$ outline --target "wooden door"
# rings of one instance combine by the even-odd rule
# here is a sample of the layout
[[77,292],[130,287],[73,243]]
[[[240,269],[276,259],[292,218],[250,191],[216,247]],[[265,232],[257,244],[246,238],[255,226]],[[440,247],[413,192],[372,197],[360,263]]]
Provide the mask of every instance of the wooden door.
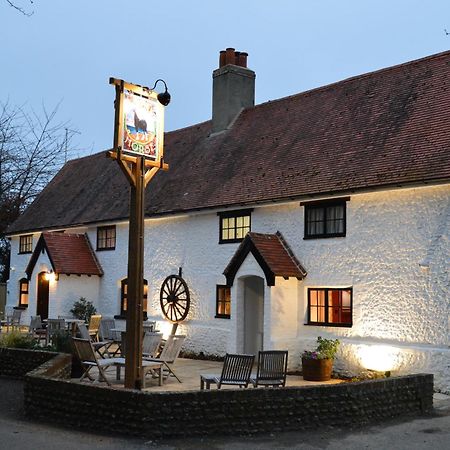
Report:
[[42,272],[38,274],[37,299],[37,305],[36,314],[41,316],[41,320],[48,319],[49,303],[49,282],[46,278],[46,272]]

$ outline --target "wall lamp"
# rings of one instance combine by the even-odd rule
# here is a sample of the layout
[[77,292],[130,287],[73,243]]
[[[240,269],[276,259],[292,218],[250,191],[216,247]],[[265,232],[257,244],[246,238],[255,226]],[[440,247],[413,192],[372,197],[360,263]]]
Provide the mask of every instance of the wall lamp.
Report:
[[171,97],[170,93],[168,92],[167,85],[165,81],[161,79],[157,79],[152,89],[150,90],[154,90],[158,82],[162,82],[163,83],[165,87],[165,91],[163,93],[159,93],[157,96],[158,101],[164,106],[166,106],[170,103]]
[[54,273],[53,270],[52,270],[45,272],[45,279],[50,282],[53,282],[58,280],[58,274]]

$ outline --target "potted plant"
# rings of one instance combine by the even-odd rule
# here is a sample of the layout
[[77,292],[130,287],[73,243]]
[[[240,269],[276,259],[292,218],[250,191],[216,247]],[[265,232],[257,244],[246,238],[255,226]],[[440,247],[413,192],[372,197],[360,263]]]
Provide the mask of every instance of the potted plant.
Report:
[[327,339],[319,336],[317,339],[317,346],[316,350],[312,351],[305,350],[302,354],[302,371],[304,380],[313,381],[327,381],[331,379],[331,376],[334,358],[340,343],[338,339]]

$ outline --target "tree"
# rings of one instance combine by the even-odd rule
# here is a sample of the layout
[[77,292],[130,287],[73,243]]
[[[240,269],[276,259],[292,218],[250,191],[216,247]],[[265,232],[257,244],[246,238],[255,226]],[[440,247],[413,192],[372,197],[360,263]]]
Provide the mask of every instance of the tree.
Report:
[[[18,5],[17,2],[10,0],[6,0],[6,1],[9,5],[11,7],[15,9],[21,13],[26,16],[30,16],[33,15],[34,11],[30,11],[25,8]],[[29,0],[25,3],[33,4],[33,0]]]
[[49,113],[43,105],[41,114],[37,114],[34,110],[0,103],[0,281],[4,281],[8,278],[9,260],[9,245],[5,235],[8,226],[13,223],[29,203],[33,200],[60,168],[65,161],[70,140],[76,130],[70,130],[67,123],[56,122],[57,106]]

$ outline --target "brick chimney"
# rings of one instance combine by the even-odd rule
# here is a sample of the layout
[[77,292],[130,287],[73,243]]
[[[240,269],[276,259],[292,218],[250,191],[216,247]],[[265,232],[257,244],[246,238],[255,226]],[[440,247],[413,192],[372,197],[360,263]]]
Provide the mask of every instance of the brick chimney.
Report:
[[255,73],[251,70],[247,68],[247,53],[235,51],[235,48],[228,48],[224,51],[220,51],[219,64],[219,68],[213,71],[213,94],[212,117],[212,132],[219,132],[228,128],[243,108],[254,106],[255,88]]

